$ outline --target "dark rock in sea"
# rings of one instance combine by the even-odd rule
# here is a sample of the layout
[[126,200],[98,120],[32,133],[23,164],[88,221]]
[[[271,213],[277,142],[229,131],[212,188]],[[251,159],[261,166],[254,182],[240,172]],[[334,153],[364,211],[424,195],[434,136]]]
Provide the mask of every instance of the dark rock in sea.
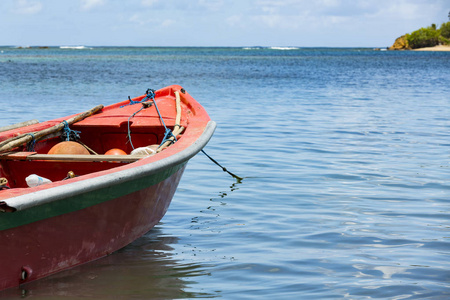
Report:
[[395,40],[394,44],[390,47],[389,46],[388,50],[409,50],[411,49],[408,44],[408,42],[406,39],[406,35],[403,35]]

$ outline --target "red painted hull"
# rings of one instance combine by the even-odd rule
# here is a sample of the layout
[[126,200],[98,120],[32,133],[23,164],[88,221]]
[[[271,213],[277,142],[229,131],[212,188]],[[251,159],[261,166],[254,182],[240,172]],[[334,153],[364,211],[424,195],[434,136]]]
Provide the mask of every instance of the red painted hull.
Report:
[[4,245],[0,258],[0,290],[47,276],[65,269],[103,257],[127,245],[147,232],[162,219],[168,208],[184,169],[183,168],[169,178],[153,186],[113,200],[77,211],[0,232],[0,239]]
[[[156,92],[154,103],[158,102],[167,127],[175,126],[175,96],[181,94],[182,108],[181,124],[185,129],[174,144],[157,154],[135,159],[131,156],[124,157],[132,162],[115,161],[116,157],[105,163],[106,156],[93,156],[92,161],[61,161],[53,158],[46,160],[47,151],[58,142],[59,137],[53,137],[37,142],[35,154],[29,154],[22,148],[12,154],[0,155],[0,177],[5,177],[11,185],[11,189],[0,190],[0,290],[14,287],[105,256],[127,245],[148,231],[161,220],[167,210],[188,161],[204,147],[214,132],[215,125],[201,106],[179,86],[170,86]],[[154,107],[149,106],[139,110],[139,114],[134,114],[141,105],[126,101],[105,107],[102,111],[75,124],[72,129],[83,131],[84,140],[99,153],[103,153],[108,149],[119,147],[131,147],[127,141],[131,127],[133,142],[139,146],[163,143],[164,131],[159,115]],[[52,183],[30,188],[25,185],[25,177],[34,172],[51,179]],[[35,132],[60,123],[64,118],[30,126],[26,132]],[[25,129],[21,128],[0,134],[0,142],[23,133]],[[61,180],[69,170],[80,176],[67,180]],[[36,161],[27,157],[36,154],[41,155]],[[137,101],[146,100],[143,96],[133,99]],[[127,148],[127,154],[133,149]]]

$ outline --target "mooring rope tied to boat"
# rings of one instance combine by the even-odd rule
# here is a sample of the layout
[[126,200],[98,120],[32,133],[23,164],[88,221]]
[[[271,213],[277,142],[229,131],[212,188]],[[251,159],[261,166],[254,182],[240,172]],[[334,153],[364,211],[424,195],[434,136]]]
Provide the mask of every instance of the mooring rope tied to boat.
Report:
[[[166,147],[170,145],[175,143],[177,140],[176,136],[182,133],[185,128],[180,125],[181,121],[181,105],[180,92],[178,91],[174,91],[176,103],[176,117],[175,124],[173,130],[171,130],[166,126],[155,99],[155,90],[151,89],[147,89],[145,97],[140,101],[134,101],[129,98],[130,103],[120,107],[141,103],[142,107],[134,113],[128,118],[128,140],[133,150],[135,149],[131,139],[131,135],[130,120],[138,113],[142,110],[151,106],[152,105],[145,105],[147,99],[152,101],[153,105],[154,105],[161,122],[165,129],[164,137],[163,137],[162,141],[156,150],[156,153],[160,152]],[[233,173],[229,171],[214,159],[210,156],[203,150],[200,151],[205,155],[214,163],[234,178],[240,183],[243,179],[242,177],[238,176]],[[184,90],[180,91],[184,94]]]
[[238,176],[229,171],[215,160],[210,156],[203,150],[200,151],[205,155],[214,163],[218,166],[221,167],[224,172],[226,172],[234,178],[240,183],[244,178]]

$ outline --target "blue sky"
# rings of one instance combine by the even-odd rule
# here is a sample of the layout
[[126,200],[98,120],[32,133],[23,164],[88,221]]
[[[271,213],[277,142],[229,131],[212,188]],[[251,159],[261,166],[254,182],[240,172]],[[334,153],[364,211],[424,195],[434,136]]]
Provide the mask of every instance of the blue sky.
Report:
[[113,46],[288,46],[311,47],[383,47],[390,46],[396,38],[404,34],[435,23],[439,25],[449,20],[450,0],[0,0],[0,45],[30,46],[37,45],[56,46],[60,45]]

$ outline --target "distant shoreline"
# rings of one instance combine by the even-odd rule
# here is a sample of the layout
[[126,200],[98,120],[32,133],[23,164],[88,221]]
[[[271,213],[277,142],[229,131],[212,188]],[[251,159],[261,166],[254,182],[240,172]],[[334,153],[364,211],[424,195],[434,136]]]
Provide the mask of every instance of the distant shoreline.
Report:
[[297,50],[320,49],[362,49],[383,51],[387,50],[392,51],[450,51],[450,45],[439,45],[432,47],[428,47],[413,49],[389,49],[392,47],[380,48],[376,47],[376,48],[366,46],[352,47],[326,47],[322,46],[318,47],[286,46],[53,46],[24,46],[4,45],[0,45],[0,48],[21,49],[25,50],[30,49],[37,50],[35,49],[44,50],[52,49],[71,50],[89,50],[105,48],[238,48],[246,50],[262,50],[266,49],[271,50]]
[[450,46],[448,45],[436,45],[438,46],[431,47],[427,47],[423,48],[413,49],[413,51],[450,51]]

